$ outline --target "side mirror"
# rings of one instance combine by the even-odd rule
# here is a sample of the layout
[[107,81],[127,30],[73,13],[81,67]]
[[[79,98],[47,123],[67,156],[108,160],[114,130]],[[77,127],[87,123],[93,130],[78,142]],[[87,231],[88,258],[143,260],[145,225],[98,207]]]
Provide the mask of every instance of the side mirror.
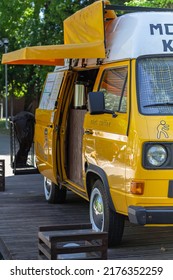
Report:
[[89,92],[88,97],[88,107],[90,114],[101,114],[105,113],[105,108],[104,93],[102,92]]

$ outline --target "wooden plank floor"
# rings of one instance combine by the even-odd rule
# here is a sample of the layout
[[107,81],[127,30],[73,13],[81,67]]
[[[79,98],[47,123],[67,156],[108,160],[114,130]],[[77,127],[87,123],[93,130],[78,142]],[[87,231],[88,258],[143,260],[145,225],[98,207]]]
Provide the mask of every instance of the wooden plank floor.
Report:
[[[65,204],[59,205],[52,205],[45,202],[43,194],[43,179],[41,175],[37,174],[38,175],[28,175],[12,176],[6,177],[6,183],[5,192],[0,192],[0,256],[3,255],[6,259],[23,260],[33,260],[38,258],[38,249],[37,251],[38,240],[37,236],[39,226],[56,224],[77,223],[89,222],[88,209],[88,203],[71,192],[68,192],[67,201]],[[131,226],[127,220],[121,246],[108,249],[108,259],[173,259],[173,228],[167,227],[162,228],[152,227]]]

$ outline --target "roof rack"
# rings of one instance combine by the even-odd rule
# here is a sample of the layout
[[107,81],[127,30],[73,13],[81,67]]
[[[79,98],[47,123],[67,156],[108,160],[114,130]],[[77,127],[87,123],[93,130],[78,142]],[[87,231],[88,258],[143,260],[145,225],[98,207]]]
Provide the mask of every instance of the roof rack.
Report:
[[159,12],[173,11],[173,9],[167,8],[160,8],[144,7],[129,6],[113,5],[105,5],[105,10],[109,10],[124,11],[134,11],[132,12],[141,11],[161,11]]

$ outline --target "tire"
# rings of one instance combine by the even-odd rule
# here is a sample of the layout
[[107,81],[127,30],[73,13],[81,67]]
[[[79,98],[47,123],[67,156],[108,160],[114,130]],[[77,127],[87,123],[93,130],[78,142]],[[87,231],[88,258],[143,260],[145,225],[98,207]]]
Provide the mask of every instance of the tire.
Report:
[[60,188],[60,186],[53,183],[52,181],[45,177],[44,180],[44,192],[46,201],[52,204],[56,204],[55,203],[59,204],[63,204],[66,200],[66,188]]
[[120,244],[122,239],[124,228],[124,226],[125,216],[114,211],[110,209],[107,194],[103,184],[100,180],[97,180],[94,184],[91,192],[90,201],[90,221],[92,225],[93,230],[97,231],[97,232],[101,231],[101,232],[105,231],[108,232],[108,246],[111,247],[115,246]]

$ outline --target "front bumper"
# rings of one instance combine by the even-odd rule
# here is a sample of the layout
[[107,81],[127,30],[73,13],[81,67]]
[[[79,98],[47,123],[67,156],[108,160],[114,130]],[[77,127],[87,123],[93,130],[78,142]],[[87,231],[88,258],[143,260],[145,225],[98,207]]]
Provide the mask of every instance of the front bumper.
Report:
[[128,213],[129,221],[132,223],[141,225],[152,224],[173,224],[173,208],[172,206],[162,207],[147,207],[133,206],[129,206],[128,209]]

